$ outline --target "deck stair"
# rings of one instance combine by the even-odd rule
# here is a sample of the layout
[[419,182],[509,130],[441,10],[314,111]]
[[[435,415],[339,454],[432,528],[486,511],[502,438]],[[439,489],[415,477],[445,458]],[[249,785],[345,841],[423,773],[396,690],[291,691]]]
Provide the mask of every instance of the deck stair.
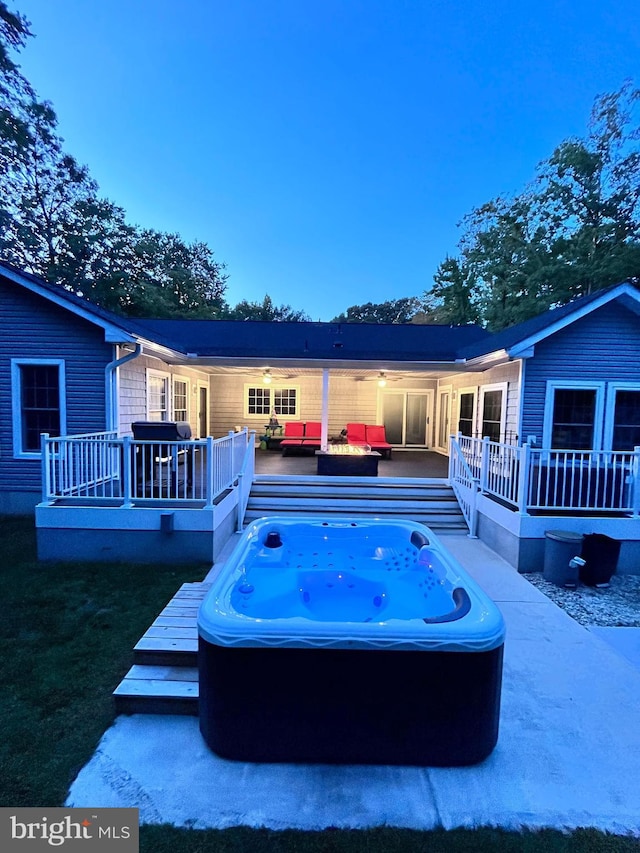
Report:
[[401,518],[425,524],[439,534],[467,532],[468,528],[452,488],[444,480],[355,477],[338,477],[257,475],[254,480],[249,499],[245,519],[247,524],[258,518],[272,515],[304,517],[310,515],[362,517]]
[[133,665],[113,694],[117,713],[127,714],[140,713],[198,715],[197,622],[197,616],[199,605],[210,587],[210,583],[187,583],[182,586],[135,646],[133,654]]

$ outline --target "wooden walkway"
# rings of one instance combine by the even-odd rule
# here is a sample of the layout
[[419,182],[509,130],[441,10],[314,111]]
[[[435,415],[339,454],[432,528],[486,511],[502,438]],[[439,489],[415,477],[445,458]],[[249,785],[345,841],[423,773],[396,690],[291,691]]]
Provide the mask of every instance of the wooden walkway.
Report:
[[197,618],[199,606],[210,587],[210,583],[185,583],[162,611],[135,646],[133,652],[134,664],[113,694],[118,713],[188,714],[198,715]]

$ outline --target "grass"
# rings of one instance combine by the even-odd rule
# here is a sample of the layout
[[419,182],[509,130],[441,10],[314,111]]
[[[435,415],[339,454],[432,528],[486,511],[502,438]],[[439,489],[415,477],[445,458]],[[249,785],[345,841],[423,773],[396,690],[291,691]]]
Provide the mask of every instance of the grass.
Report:
[[[201,580],[209,566],[163,566],[50,563],[37,563],[33,520],[29,518],[0,517],[1,578],[3,595],[0,628],[0,806],[63,806],[70,783],[93,753],[102,735],[114,719],[111,693],[131,664],[131,648],[183,582]],[[243,827],[202,831],[163,826],[142,826],[139,847],[142,853],[403,853],[473,853],[489,851],[524,853],[623,853],[640,850],[640,840],[587,830],[566,834],[555,831],[517,833],[491,829],[422,832],[389,828],[366,830],[327,830],[315,832],[254,830]]]

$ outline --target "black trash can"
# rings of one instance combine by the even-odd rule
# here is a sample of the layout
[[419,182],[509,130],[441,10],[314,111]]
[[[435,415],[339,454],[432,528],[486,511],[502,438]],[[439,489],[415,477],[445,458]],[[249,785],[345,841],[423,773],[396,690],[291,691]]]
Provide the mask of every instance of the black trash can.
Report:
[[560,530],[545,531],[545,547],[543,575],[545,579],[561,587],[576,588],[579,581],[579,570],[577,565],[574,567],[570,565],[573,558],[580,555],[583,538],[582,534],[570,531]]
[[603,586],[608,585],[612,576],[616,572],[621,546],[620,541],[603,534],[594,533],[585,535],[581,555],[586,564],[580,568],[580,579],[584,584],[592,586]]

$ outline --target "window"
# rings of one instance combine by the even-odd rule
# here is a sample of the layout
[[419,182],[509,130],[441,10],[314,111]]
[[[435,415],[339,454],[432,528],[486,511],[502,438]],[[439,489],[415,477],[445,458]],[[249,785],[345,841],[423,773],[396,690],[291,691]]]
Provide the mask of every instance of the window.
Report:
[[12,374],[14,454],[18,455],[40,453],[40,433],[47,433],[52,436],[59,436],[66,430],[64,396],[64,362],[60,360],[37,360],[12,360]]
[[492,441],[499,442],[504,440],[505,432],[506,408],[504,402],[507,387],[505,383],[497,386],[485,386],[480,389],[481,397],[481,437],[487,437]]
[[299,410],[299,389],[295,387],[286,387],[245,386],[245,416],[268,417],[274,412],[276,416],[297,417]]
[[147,370],[147,416],[150,421],[165,421],[169,419],[168,401],[169,375],[155,371]]
[[615,451],[630,451],[640,444],[640,390],[626,389],[615,389],[615,401],[611,449]]
[[556,389],[554,396],[553,421],[552,428],[551,447],[557,449],[589,450],[594,448],[594,436],[596,401],[596,389]]
[[188,421],[188,393],[189,385],[188,381],[182,378],[174,378],[173,385],[173,416],[175,421]]
[[462,435],[471,437],[473,433],[475,414],[475,391],[465,391],[461,390],[459,393],[459,409],[458,430]]
[[574,381],[570,383],[551,380],[547,382],[544,419],[543,438],[543,446],[552,449],[581,450],[600,450],[603,445],[605,383]]
[[296,389],[275,388],[273,391],[273,405],[276,415],[295,416],[297,412],[297,393]]

